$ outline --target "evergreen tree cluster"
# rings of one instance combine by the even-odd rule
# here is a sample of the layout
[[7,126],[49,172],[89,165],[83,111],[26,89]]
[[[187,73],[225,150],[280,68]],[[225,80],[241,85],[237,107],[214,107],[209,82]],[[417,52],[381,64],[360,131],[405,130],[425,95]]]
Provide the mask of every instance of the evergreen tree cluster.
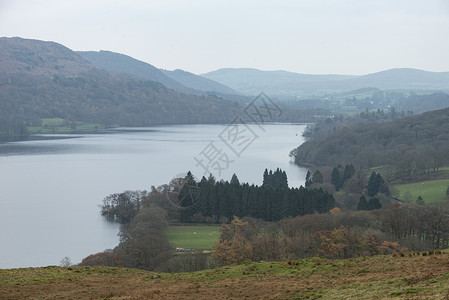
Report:
[[315,184],[319,184],[324,182],[324,179],[322,173],[318,170],[316,170],[313,174],[313,176],[310,172],[310,171],[307,172],[305,182],[305,186],[307,187],[315,183]]
[[368,196],[372,197],[376,195],[378,193],[382,193],[386,195],[390,195],[389,191],[388,186],[385,182],[380,174],[373,171],[370,176],[367,187],[367,192]]
[[275,172],[269,171],[266,168],[263,175],[263,185],[261,186],[267,186],[281,189],[288,188],[288,181],[287,177],[286,172],[281,170],[282,169],[277,168]]
[[355,170],[352,164],[347,164],[341,174],[339,169],[343,167],[340,164],[338,168],[336,167],[334,167],[334,168],[331,175],[331,182],[335,187],[336,191],[339,191],[340,188],[343,187],[344,183],[349,179],[355,174]]
[[378,198],[371,198],[368,202],[364,195],[363,194],[360,198],[357,210],[371,210],[378,209],[382,208],[382,204],[380,202]]
[[196,216],[201,215],[203,220],[208,219],[217,222],[224,217],[230,220],[235,216],[240,217],[249,217],[261,219],[268,221],[276,221],[283,218],[292,217],[300,215],[311,214],[315,212],[324,213],[335,207],[335,200],[332,195],[320,189],[307,189],[301,186],[300,188],[288,188],[287,177],[284,171],[279,169],[274,172],[266,170],[264,173],[264,183],[262,186],[250,185],[247,183],[240,184],[236,175],[234,174],[230,182],[226,181],[216,181],[212,175],[207,178],[203,177],[200,182],[194,184],[202,190],[197,199],[193,199],[185,202],[195,204],[180,211],[180,222],[190,222]]
[[[346,181],[352,177],[356,173],[353,165],[349,163],[343,168],[340,164],[338,167],[334,167],[331,175],[331,179],[330,183],[334,185],[337,192],[344,185]],[[305,186],[307,187],[313,184],[319,184],[324,183],[324,178],[322,173],[317,169],[312,175],[309,170],[306,175]]]

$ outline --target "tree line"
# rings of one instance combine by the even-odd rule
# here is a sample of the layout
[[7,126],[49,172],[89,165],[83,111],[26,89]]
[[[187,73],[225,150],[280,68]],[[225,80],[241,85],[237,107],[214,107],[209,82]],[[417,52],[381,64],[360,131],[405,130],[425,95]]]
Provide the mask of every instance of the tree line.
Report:
[[250,218],[236,218],[229,224],[222,224],[221,235],[213,255],[217,260],[218,264],[223,265],[248,261],[261,261],[294,260],[308,257],[345,258],[384,254],[404,254],[411,251],[419,251],[445,248],[449,246],[449,218],[446,212],[436,207],[407,203],[409,204],[397,204],[371,211],[342,211],[336,208],[325,214],[313,214],[283,219],[277,222],[266,222]]
[[339,114],[319,120],[313,124],[308,124],[302,135],[309,140],[324,137],[341,129],[355,126],[363,124],[370,124],[387,122],[413,115],[413,111],[404,112],[404,111],[397,112],[395,108],[391,107],[388,111],[383,110],[385,109],[370,110],[366,108],[365,110],[351,115]]
[[[112,194],[104,198],[101,207],[101,214],[108,219],[124,224],[130,222],[146,201],[154,202],[156,198],[157,205],[161,206],[168,211],[170,220],[181,222],[212,223],[218,223],[231,220],[234,216],[241,217],[250,217],[270,221],[274,221],[293,216],[316,213],[325,213],[336,206],[334,196],[321,189],[307,189],[303,187],[295,188],[288,188],[286,172],[279,169],[272,171],[265,170],[263,184],[258,186],[245,183],[241,184],[234,173],[230,181],[217,181],[211,174],[207,179],[203,177],[198,183],[189,171],[180,185],[179,178],[174,180],[169,184],[157,188],[153,188],[151,192],[129,191],[121,193]],[[169,194],[179,188],[172,199]]]
[[[288,188],[287,177],[284,171],[277,169],[276,172],[265,170],[264,175],[264,180],[262,186],[250,185],[246,183],[241,184],[234,173],[230,181],[216,181],[212,175],[207,180],[204,176],[198,184],[191,176],[188,181],[188,185],[183,186],[185,190],[193,186],[200,188],[200,193],[196,199],[191,199],[184,201],[185,207],[180,212],[180,222],[186,222],[199,221],[216,222],[223,218],[230,220],[235,216],[240,217],[250,217],[270,221],[276,221],[288,217],[307,214],[317,213],[324,213],[335,207],[335,200],[332,194],[327,193],[322,189],[306,189],[305,187],[293,188]],[[179,197],[185,197],[182,192]],[[188,199],[192,195],[187,195]]]
[[305,186],[309,188],[322,188],[335,196],[336,206],[343,209],[356,210],[369,210],[378,209],[385,205],[389,205],[398,201],[391,197],[390,189],[388,184],[383,178],[381,174],[373,171],[368,178],[366,172],[361,170],[356,170],[352,164],[346,164],[346,166],[340,165],[332,168],[328,166],[319,168],[312,171],[309,170],[306,175]]

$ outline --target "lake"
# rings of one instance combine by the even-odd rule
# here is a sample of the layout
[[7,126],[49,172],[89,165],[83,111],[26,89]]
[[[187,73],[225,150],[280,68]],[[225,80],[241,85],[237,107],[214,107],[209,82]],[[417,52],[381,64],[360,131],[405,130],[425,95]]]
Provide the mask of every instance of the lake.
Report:
[[117,234],[120,225],[105,221],[99,214],[99,205],[107,195],[128,190],[148,190],[152,185],[157,186],[167,183],[174,177],[189,170],[199,179],[208,170],[218,179],[229,180],[234,172],[241,181],[261,185],[264,168],[286,170],[290,186],[303,186],[307,170],[294,165],[288,155],[291,150],[305,141],[301,135],[306,125],[296,124],[266,124],[262,126],[248,125],[243,128],[221,125],[190,125],[158,126],[146,128],[121,128],[92,133],[48,135],[38,135],[27,140],[0,143],[0,246],[0,268],[34,267],[59,264],[63,257],[68,256],[74,264],[91,254],[115,247],[119,241]]

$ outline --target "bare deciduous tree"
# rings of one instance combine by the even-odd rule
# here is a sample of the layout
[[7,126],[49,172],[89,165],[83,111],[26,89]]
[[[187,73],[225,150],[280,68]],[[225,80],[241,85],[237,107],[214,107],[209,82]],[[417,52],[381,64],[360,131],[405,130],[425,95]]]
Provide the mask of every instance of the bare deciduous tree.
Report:
[[72,263],[70,257],[66,256],[62,258],[60,262],[60,266],[63,267],[68,267],[72,265]]

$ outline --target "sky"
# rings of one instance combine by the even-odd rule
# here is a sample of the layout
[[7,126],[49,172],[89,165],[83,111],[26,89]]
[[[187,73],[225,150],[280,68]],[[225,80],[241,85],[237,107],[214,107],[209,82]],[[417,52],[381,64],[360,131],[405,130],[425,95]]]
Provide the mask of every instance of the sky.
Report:
[[58,42],[73,50],[108,50],[125,54],[167,70],[180,69],[200,74],[222,68],[255,68],[263,70],[283,70],[308,74],[340,74],[361,75],[393,68],[414,68],[438,72],[449,71],[449,0],[280,0],[276,1],[252,0],[227,1],[205,0],[164,0],[158,1],[118,0],[0,0],[0,36],[12,36]]

